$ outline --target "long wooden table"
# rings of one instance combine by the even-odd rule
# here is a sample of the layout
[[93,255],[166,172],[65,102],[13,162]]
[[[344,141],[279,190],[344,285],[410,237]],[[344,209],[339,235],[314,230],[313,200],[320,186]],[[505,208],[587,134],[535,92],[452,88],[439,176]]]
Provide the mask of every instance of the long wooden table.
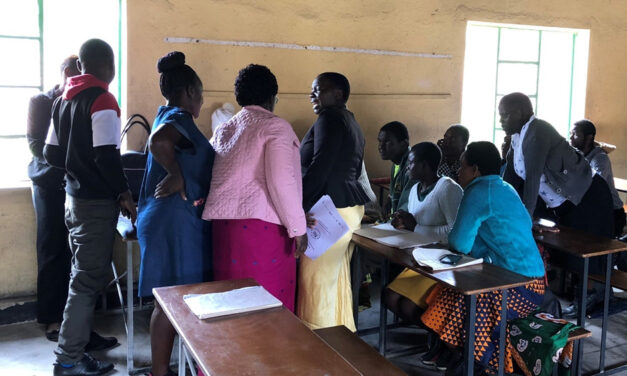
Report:
[[[627,244],[616,240],[602,237],[579,230],[563,226],[558,226],[560,232],[550,232],[534,233],[534,237],[538,243],[542,244],[550,251],[562,252],[583,260],[582,266],[578,271],[581,277],[580,287],[578,295],[578,305],[577,324],[585,329],[586,311],[587,283],[589,275],[589,260],[593,257],[606,257],[605,284],[602,330],[599,365],[599,369],[590,375],[609,375],[627,370],[627,362],[609,367],[605,370],[605,356],[608,316],[610,291],[611,286],[610,281],[612,270],[612,255],[627,250]],[[584,340],[575,343],[575,363],[573,367],[575,376],[581,375]]]
[[[154,295],[179,335],[179,375],[184,375],[185,357],[192,357],[205,375],[217,376],[262,375],[363,375],[356,366],[351,365],[350,357],[345,357],[326,342],[324,332],[316,334],[308,328],[288,310],[283,307],[218,318],[201,320],[196,317],[183,301],[183,296],[189,294],[201,294],[226,291],[238,288],[257,285],[253,279],[246,279],[157,288],[153,289]],[[384,374],[398,374],[399,370],[384,359],[375,360],[371,362]],[[344,335],[339,340],[347,343]]]
[[[502,291],[502,299],[500,333],[500,343],[505,343],[507,299],[507,289],[525,285],[530,282],[530,278],[512,272],[491,264],[485,263],[457,269],[432,273],[418,266],[414,260],[410,249],[401,249],[387,246],[357,234],[353,234],[352,239],[353,243],[361,249],[373,252],[383,257],[382,274],[382,287],[388,284],[389,261],[412,269],[418,273],[454,289],[466,296],[467,311],[468,315],[465,326],[466,333],[468,333],[464,349],[465,375],[473,375],[475,329],[474,325],[476,316],[476,295],[482,293],[493,291]],[[385,356],[385,350],[387,323],[387,310],[381,305],[380,312],[379,337],[379,352]],[[499,375],[503,375],[504,351],[499,353]]]

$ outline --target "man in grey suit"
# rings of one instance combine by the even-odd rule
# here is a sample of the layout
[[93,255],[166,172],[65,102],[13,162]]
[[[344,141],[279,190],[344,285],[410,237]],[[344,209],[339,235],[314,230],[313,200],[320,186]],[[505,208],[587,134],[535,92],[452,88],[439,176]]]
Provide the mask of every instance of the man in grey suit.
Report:
[[[523,93],[512,93],[503,97],[499,104],[500,121],[504,130],[511,138],[511,146],[506,158],[507,162],[503,178],[517,189],[530,215],[533,217],[538,203],[546,207],[548,214],[560,224],[606,237],[613,237],[613,217],[612,198],[608,185],[599,175],[593,175],[589,164],[582,154],[574,148],[548,122],[535,118],[530,99]],[[603,274],[605,269],[601,260],[592,259],[590,263],[590,273]],[[602,295],[591,293],[587,302],[591,306],[598,302]]]

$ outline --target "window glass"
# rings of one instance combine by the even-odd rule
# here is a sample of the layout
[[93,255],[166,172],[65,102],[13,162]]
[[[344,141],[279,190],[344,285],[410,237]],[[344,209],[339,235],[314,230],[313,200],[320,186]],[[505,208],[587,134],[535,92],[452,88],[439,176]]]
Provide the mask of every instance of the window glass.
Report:
[[538,65],[534,64],[506,63],[501,63],[498,67],[498,76],[497,93],[503,95],[514,92],[521,92],[528,95],[536,95]]
[[0,60],[0,85],[25,86],[41,86],[40,59],[40,49],[38,40],[19,39],[7,38],[0,38],[0,50],[3,56]]
[[507,28],[501,28],[499,55],[499,60],[535,62],[538,61],[538,52],[539,30],[534,30],[515,29]]
[[0,0],[0,35],[11,36],[18,36],[39,37],[39,9],[37,0]]
[[3,109],[10,109],[6,111],[2,111],[3,117],[0,127],[0,136],[4,136],[25,135],[26,131],[26,127],[27,111],[30,98],[31,97],[39,92],[39,89],[25,88],[0,88],[0,102],[2,105]]

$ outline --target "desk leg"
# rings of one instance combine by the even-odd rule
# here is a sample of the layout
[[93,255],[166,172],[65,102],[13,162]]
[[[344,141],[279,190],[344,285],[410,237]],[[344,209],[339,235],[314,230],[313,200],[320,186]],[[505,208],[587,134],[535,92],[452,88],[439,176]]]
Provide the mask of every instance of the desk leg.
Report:
[[351,282],[353,305],[353,309],[354,323],[357,331],[359,329],[358,325],[359,305],[359,294],[362,282],[361,263],[362,252],[357,245],[355,246],[351,260]]
[[134,370],[134,316],[133,303],[134,299],[133,292],[133,246],[132,242],[128,241],[126,242],[127,248],[127,272],[126,276],[127,280],[127,353],[127,369],[130,375]]
[[501,315],[500,330],[499,345],[498,376],[504,376],[504,366],[506,349],[507,349],[506,345],[507,315],[507,305],[508,289],[504,289],[502,292],[502,300]]
[[599,372],[604,373],[605,363],[606,339],[607,332],[608,318],[609,302],[611,286],[610,282],[612,270],[612,254],[608,254],[606,259],[605,282],[603,310],[602,333],[600,349]]
[[181,336],[179,334],[179,341],[178,348],[179,352],[178,367],[178,376],[185,376],[185,351],[184,347],[185,347]]
[[474,350],[475,332],[476,310],[476,295],[466,295],[467,319],[465,323],[466,340],[464,346],[464,375],[468,376],[472,376],[474,372]]
[[[379,353],[385,357],[386,349],[387,325],[387,307],[386,309],[380,299],[380,311],[379,334]],[[387,258],[383,257],[381,272],[381,292],[387,286],[389,277],[389,261]]]
[[[583,328],[585,328],[586,312],[586,307],[587,289],[589,270],[589,258],[583,258],[583,269],[581,275],[578,309],[579,309],[577,320],[577,324]],[[580,376],[583,362],[583,353],[584,339],[575,342],[575,347],[574,352],[576,357],[573,376]]]

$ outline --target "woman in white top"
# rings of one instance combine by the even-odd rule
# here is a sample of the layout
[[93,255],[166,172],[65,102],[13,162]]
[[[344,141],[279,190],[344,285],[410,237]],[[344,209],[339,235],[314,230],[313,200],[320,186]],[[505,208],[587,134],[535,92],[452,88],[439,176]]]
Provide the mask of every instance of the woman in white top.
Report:
[[[411,188],[408,201],[408,212],[399,211],[394,214],[392,224],[395,228],[411,230],[424,236],[429,241],[446,243],[456,218],[457,212],[463,193],[462,188],[451,178],[437,175],[437,170],[442,157],[440,149],[436,144],[429,142],[423,142],[413,146],[408,156],[407,172],[411,178],[420,181]],[[384,289],[382,298],[385,306],[398,315],[406,322],[418,324],[420,316],[426,307],[425,298],[435,283],[431,279],[424,277],[409,269],[405,269],[397,278]]]

